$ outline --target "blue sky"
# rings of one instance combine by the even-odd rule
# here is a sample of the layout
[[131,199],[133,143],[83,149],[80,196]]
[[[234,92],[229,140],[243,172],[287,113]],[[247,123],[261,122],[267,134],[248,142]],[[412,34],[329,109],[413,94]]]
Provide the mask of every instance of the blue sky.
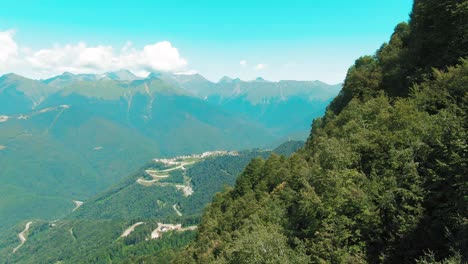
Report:
[[[196,71],[214,81],[225,75],[247,79],[252,79],[258,76],[273,80],[285,79],[320,80],[330,83],[337,83],[343,80],[347,70],[357,57],[375,52],[383,42],[387,41],[397,22],[408,21],[412,0],[357,0],[261,1],[66,1],[39,1],[6,1],[0,10],[0,32],[7,32],[3,39],[12,45],[10,39],[15,43],[16,50],[4,51],[0,45],[0,58],[5,58],[0,73],[13,71],[39,78],[67,69],[78,71],[104,71],[127,65],[141,72],[157,69],[173,71]],[[66,53],[61,61],[46,61],[46,57],[59,57]],[[85,62],[76,62],[74,57],[85,58]],[[130,64],[131,57],[141,62]],[[133,52],[122,51],[124,47]],[[164,41],[165,45],[154,46]],[[75,67],[67,67],[67,62]]]

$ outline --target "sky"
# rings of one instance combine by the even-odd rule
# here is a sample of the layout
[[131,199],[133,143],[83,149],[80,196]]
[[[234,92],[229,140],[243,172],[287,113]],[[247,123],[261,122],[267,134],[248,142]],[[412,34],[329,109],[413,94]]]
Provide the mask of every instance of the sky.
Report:
[[47,78],[68,71],[74,73],[101,73],[125,68],[142,77],[152,71],[166,71],[180,73],[198,73],[215,82],[224,76],[237,77],[246,80],[262,77],[269,80],[319,80],[332,84],[344,81],[347,70],[360,55],[373,54],[389,38],[398,22],[408,21],[412,4],[412,0],[287,0],[251,0],[221,1],[209,0],[140,1],[48,0],[18,1],[3,1],[0,11],[0,74],[13,72],[31,78]]

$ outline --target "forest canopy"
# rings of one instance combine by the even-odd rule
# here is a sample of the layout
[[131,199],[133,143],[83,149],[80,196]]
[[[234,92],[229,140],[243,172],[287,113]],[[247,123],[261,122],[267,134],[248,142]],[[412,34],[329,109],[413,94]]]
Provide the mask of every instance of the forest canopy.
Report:
[[466,115],[468,99],[468,1],[452,0],[415,0],[409,23],[398,24],[388,43],[383,44],[374,55],[361,57],[349,69],[342,91],[329,106],[324,117],[314,120],[309,138],[305,147],[289,158],[273,155],[266,160],[253,159],[238,179],[235,187],[217,195],[204,214],[197,238],[175,261],[176,263],[460,263],[468,261],[468,221],[467,120]]

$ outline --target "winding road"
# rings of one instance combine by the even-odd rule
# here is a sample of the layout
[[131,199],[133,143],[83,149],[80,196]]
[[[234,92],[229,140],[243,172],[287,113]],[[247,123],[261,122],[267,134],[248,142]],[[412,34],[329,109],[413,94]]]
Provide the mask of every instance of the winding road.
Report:
[[138,222],[134,224],[128,228],[122,233],[121,237],[126,237],[132,233],[136,227],[142,224],[144,224],[144,222]]
[[21,243],[17,247],[13,249],[13,253],[15,253],[18,249],[22,247],[23,245],[27,240],[26,233],[29,229],[32,223],[32,221],[31,221],[27,223],[24,230],[18,234],[18,236],[20,240]]

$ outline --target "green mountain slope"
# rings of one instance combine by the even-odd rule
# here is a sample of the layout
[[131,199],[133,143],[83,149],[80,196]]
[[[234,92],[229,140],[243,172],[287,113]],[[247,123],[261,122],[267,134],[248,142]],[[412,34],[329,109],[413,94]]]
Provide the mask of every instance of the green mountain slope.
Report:
[[0,77],[0,115],[20,114],[30,111],[36,107],[51,94],[57,91],[57,88],[46,85],[38,81],[25,78],[15,74],[7,74]]
[[[110,189],[76,206],[74,211],[67,216],[53,221],[30,219],[32,223],[26,234],[27,240],[15,253],[11,252],[19,245],[17,234],[24,229],[26,222],[20,223],[16,228],[3,232],[0,241],[0,257],[6,263],[53,263],[59,261],[66,263],[120,263],[150,261],[161,263],[169,263],[177,251],[194,239],[196,233],[190,228],[167,233],[161,232],[159,238],[151,238],[159,223],[172,224],[182,224],[182,228],[197,225],[205,205],[209,203],[214,194],[227,186],[232,186],[241,170],[253,158],[259,156],[265,158],[271,155],[272,151],[253,150],[237,152],[215,152],[170,159],[160,159],[150,162],[138,171]],[[289,154],[303,145],[298,142],[289,142],[280,146],[284,154]],[[141,221],[127,237],[121,237],[129,227]]]
[[[87,220],[92,219],[134,219],[139,217],[150,218],[179,217],[178,212],[185,216],[196,217],[200,216],[206,204],[210,202],[213,196],[227,186],[233,186],[238,176],[251,159],[258,157],[266,158],[273,153],[287,156],[304,146],[303,141],[291,141],[282,144],[273,150],[264,150],[234,151],[230,152],[222,151],[206,152],[200,155],[191,155],[168,159],[156,159],[149,163],[132,176],[128,177],[119,184],[89,200],[69,217],[73,219]],[[172,207],[176,205],[177,211]]]
[[415,0],[410,23],[398,25],[389,43],[382,46],[374,56],[362,57],[350,68],[342,90],[330,105],[324,117],[315,121],[305,148],[286,160],[273,155],[267,160],[253,159],[238,179],[234,188],[216,196],[204,214],[196,240],[173,263],[465,263],[468,259],[468,203],[467,140],[468,76],[467,48],[468,8],[467,1],[430,1]]
[[[5,190],[2,202],[0,222],[1,230],[30,217],[54,218],[70,211],[74,206],[72,200],[84,200],[107,188],[141,166],[142,161],[158,156],[176,155],[222,148],[226,149],[243,148],[266,145],[272,142],[276,137],[263,127],[188,95],[185,90],[170,85],[158,79],[151,79],[128,81],[119,81],[104,79],[90,81],[80,79],[90,76],[86,75],[62,88],[51,87],[59,91],[49,95],[30,111],[2,115],[0,125],[0,165],[3,169],[0,173],[0,182]],[[20,78],[21,86],[15,86],[18,91],[26,89],[29,84],[44,86],[41,82]],[[23,110],[32,107],[30,101]],[[243,140],[246,136],[250,140]]]
[[289,81],[285,80],[277,82],[266,81],[261,78],[251,81],[246,81],[224,77],[217,83],[210,82],[198,74],[188,75],[157,72],[151,75],[183,88],[188,92],[208,102],[219,106],[228,111],[237,113],[248,119],[264,126],[270,130],[283,136],[282,141],[289,137],[296,139],[303,139],[307,137],[310,120],[322,115],[325,108],[340,90],[342,84],[329,85],[319,81]]
[[0,142],[4,147],[0,152],[0,164],[2,168],[0,179],[4,188],[2,192],[1,220],[3,228],[32,217],[53,218],[70,211],[74,206],[72,200],[83,200],[106,188],[120,178],[122,172],[134,170],[140,166],[142,160],[149,159],[158,153],[158,146],[156,142],[147,137],[135,133],[132,129],[97,116],[76,124],[83,112],[73,106],[69,108],[62,107],[50,108],[43,112],[37,111],[21,117],[26,119],[13,118],[1,125]]

